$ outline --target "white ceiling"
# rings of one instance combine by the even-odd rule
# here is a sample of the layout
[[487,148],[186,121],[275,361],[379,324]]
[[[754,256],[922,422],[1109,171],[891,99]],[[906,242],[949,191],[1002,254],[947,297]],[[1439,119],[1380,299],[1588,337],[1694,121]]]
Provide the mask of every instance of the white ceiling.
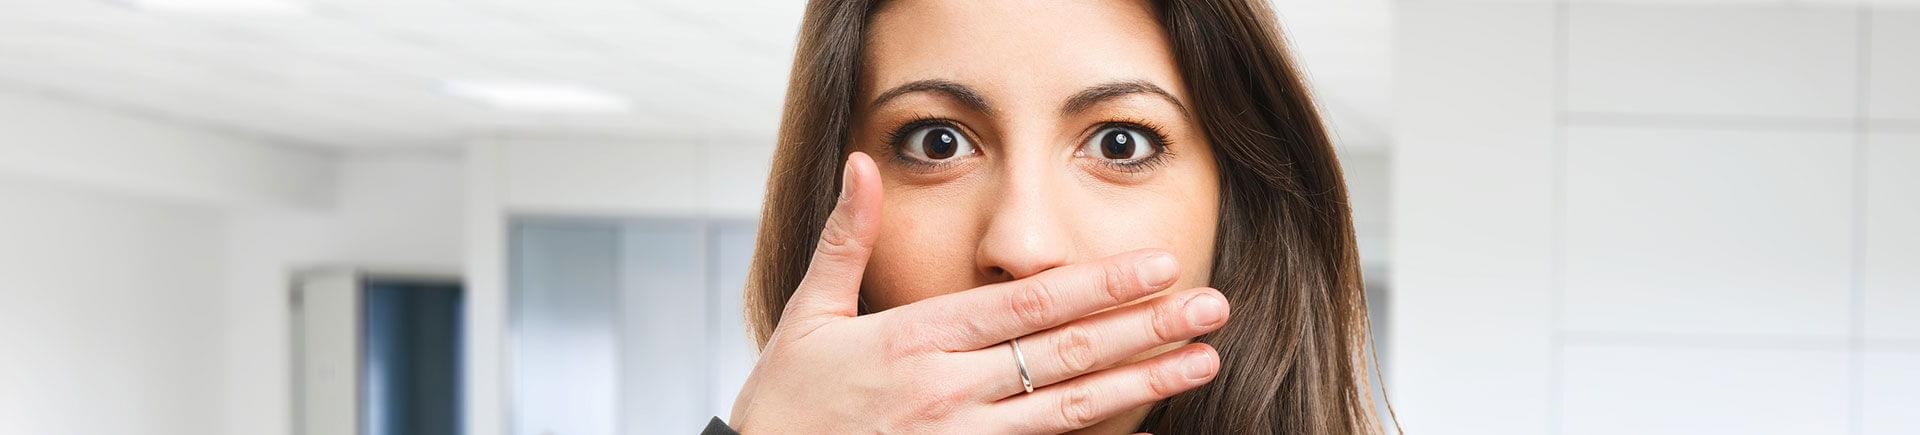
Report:
[[[474,136],[498,133],[620,135],[655,137],[772,137],[802,3],[797,0],[563,0],[559,1],[453,0],[312,0],[306,13],[282,15],[230,15],[149,11],[108,0],[0,0],[0,92],[33,94],[278,143],[350,150],[455,146]],[[1384,146],[1389,103],[1390,0],[1276,0],[1276,4],[1300,58],[1343,143],[1356,149]],[[507,112],[443,92],[448,81],[505,80],[566,83],[617,93],[632,100],[631,111],[599,114]]]

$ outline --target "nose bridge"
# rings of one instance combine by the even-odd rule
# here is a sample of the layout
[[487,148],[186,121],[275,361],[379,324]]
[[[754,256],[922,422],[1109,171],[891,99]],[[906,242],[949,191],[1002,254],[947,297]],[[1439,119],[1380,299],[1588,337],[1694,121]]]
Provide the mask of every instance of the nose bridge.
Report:
[[1033,152],[1005,154],[997,174],[997,198],[991,202],[985,231],[979,244],[976,263],[982,273],[995,280],[1020,279],[1064,264],[1070,255],[1072,242],[1062,210],[1067,202],[1056,176],[1059,171],[1050,170],[1052,160],[1040,143],[1023,149]]

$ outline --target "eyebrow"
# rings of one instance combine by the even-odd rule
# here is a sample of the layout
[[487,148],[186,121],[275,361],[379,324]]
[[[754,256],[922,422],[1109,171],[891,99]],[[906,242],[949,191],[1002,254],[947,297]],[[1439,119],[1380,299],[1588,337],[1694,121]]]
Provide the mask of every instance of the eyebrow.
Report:
[[1061,110],[1064,115],[1074,115],[1102,102],[1130,95],[1148,94],[1160,97],[1175,107],[1183,114],[1187,113],[1186,106],[1177,98],[1163,88],[1143,80],[1135,80],[1100,84],[1083,90],[1067,100]]
[[[1176,108],[1183,114],[1187,113],[1187,108],[1179,99],[1163,88],[1144,80],[1133,80],[1104,83],[1087,88],[1075,94],[1062,105],[1061,112],[1066,115],[1077,114],[1103,102],[1131,95],[1156,95]],[[967,85],[943,79],[925,79],[907,83],[888,89],[875,97],[869,108],[877,108],[891,100],[907,94],[926,92],[939,93],[955,99],[973,111],[986,114],[992,113],[992,107],[980,93]]]
[[870,105],[869,108],[876,108],[890,100],[907,94],[919,92],[934,92],[946,95],[958,101],[974,111],[981,113],[992,113],[992,108],[981,94],[972,88],[962,84],[951,81],[938,79],[929,79],[911,82],[897,86],[879,94]]

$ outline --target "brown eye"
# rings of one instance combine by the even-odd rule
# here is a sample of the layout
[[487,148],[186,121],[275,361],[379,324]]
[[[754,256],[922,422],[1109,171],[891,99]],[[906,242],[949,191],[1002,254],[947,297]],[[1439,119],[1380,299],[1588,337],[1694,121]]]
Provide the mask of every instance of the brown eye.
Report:
[[1096,132],[1083,147],[1082,153],[1122,163],[1137,162],[1153,157],[1161,149],[1145,134],[1130,127],[1109,127]]
[[919,128],[910,132],[901,145],[903,154],[912,159],[929,162],[940,162],[973,154],[977,151],[966,137],[953,127],[941,125],[933,125]]

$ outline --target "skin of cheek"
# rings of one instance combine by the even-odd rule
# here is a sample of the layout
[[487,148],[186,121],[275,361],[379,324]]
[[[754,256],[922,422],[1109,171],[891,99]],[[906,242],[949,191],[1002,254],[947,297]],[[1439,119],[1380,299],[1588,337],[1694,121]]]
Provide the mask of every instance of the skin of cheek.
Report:
[[973,246],[978,237],[978,215],[971,211],[980,209],[976,195],[941,187],[896,187],[899,183],[885,174],[888,170],[882,169],[884,193],[880,234],[869,262],[863,282],[862,298],[870,311],[880,311],[938,295],[966,290],[976,286],[973,269]]
[[[1141,303],[1158,295],[1209,285],[1215,234],[1218,216],[1213,184],[1209,181],[1178,180],[1178,184],[1144,187],[1117,187],[1097,185],[1103,181],[1088,180],[1085,212],[1076,213],[1075,228],[1089,260],[1142,248],[1156,248],[1171,252],[1180,263],[1181,275],[1173,285],[1157,294],[1136,300]],[[1203,174],[1211,178],[1211,171],[1183,171],[1177,174],[1162,174],[1184,178]]]

